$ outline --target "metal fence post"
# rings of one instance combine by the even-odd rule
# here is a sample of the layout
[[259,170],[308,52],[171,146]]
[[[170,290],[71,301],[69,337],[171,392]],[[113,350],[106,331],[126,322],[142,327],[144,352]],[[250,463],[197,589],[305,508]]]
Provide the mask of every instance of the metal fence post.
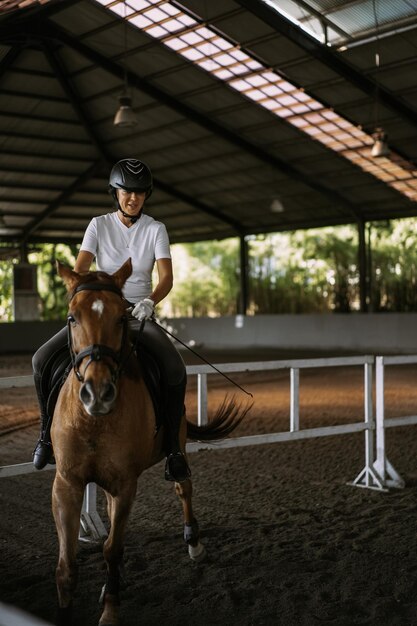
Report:
[[384,486],[384,482],[382,478],[379,474],[375,466],[374,459],[374,438],[375,422],[373,414],[373,366],[372,362],[364,362],[364,420],[367,427],[365,430],[365,466],[355,479],[354,481],[348,484],[354,486],[367,488],[382,491],[387,491]]
[[385,440],[385,364],[383,355],[376,358],[376,449],[377,453],[374,467],[382,479],[384,486],[390,488],[404,488],[405,482],[398,473],[389,461],[386,455]]
[[208,403],[207,396],[207,373],[200,373],[197,375],[198,395],[198,426],[205,425],[208,423],[207,405]]
[[294,432],[299,430],[299,368],[290,368],[290,432]]
[[85,490],[84,497],[80,519],[80,524],[79,539],[86,542],[93,541],[98,541],[106,537],[107,537],[107,531],[97,511],[97,487],[95,483],[88,483]]

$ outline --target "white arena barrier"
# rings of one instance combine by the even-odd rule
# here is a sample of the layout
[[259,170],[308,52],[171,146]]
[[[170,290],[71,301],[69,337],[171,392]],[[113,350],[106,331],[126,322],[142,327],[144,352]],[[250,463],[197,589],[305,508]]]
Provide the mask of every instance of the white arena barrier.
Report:
[[[269,371],[287,369],[290,375],[290,401],[289,430],[266,434],[227,438],[217,442],[193,442],[187,444],[187,452],[190,453],[205,449],[229,448],[272,443],[346,434],[357,432],[364,432],[364,448],[365,464],[363,469],[353,481],[347,484],[386,492],[391,487],[403,487],[404,483],[387,459],[385,453],[385,428],[417,423],[417,416],[384,420],[384,364],[417,363],[417,356],[377,357],[369,356],[359,356],[285,360],[239,363],[228,363],[214,364],[214,368],[225,374],[260,371]],[[315,428],[300,429],[299,406],[300,369],[344,367],[347,366],[362,366],[364,371],[364,410],[362,422]],[[85,541],[96,540],[106,536],[106,529],[96,509],[96,484],[90,483],[86,489],[80,523],[80,539]],[[198,412],[198,425],[207,424],[207,395],[208,374],[219,374],[209,365],[187,366],[187,376],[197,376]],[[9,477],[28,473],[37,472],[31,462],[0,467],[0,477]],[[34,385],[32,376],[0,378],[0,388],[7,388]],[[376,423],[373,413],[372,393],[373,389],[373,369],[375,362],[377,367],[376,386]],[[49,465],[42,471],[55,469],[53,465]],[[376,448],[377,458],[373,455]]]
[[32,616],[25,612],[21,611],[21,610],[6,604],[0,602],[0,626],[52,626],[50,622],[46,622]]

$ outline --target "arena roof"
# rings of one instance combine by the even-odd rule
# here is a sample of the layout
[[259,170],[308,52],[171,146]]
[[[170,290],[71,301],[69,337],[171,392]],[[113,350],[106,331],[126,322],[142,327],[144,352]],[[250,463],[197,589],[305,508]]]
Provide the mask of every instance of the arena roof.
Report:
[[[106,186],[111,165],[120,158],[137,157],[148,163],[155,176],[155,189],[146,211],[167,225],[172,243],[329,225],[417,216],[417,74],[415,70],[417,12],[406,12],[404,0],[289,0],[282,2],[255,0],[170,0],[36,0],[0,2],[0,233],[1,241],[20,246],[38,242],[79,242],[90,219],[111,209]],[[114,127],[113,120],[126,79],[138,122],[134,129]],[[386,131],[391,154],[386,157],[371,157],[372,135],[378,125]],[[285,15],[272,6],[286,7]]]

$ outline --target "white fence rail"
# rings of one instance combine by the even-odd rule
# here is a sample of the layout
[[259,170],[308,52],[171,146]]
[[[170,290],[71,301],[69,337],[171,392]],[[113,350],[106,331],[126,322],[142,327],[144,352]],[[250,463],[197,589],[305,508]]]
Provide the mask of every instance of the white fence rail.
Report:
[[[290,396],[289,431],[230,438],[215,443],[195,442],[187,444],[187,452],[191,453],[204,449],[216,449],[272,443],[338,435],[357,432],[364,432],[364,468],[349,485],[385,491],[392,487],[404,487],[404,482],[387,459],[385,451],[385,428],[390,427],[417,424],[417,416],[412,416],[385,420],[384,411],[384,367],[390,364],[417,364],[417,356],[380,357],[366,356],[286,360],[258,362],[214,364],[217,369],[227,374],[265,371],[288,370],[290,375]],[[349,366],[362,366],[364,374],[364,407],[362,421],[325,427],[301,429],[299,412],[300,370],[318,368],[348,367]],[[80,539],[96,539],[105,535],[105,529],[96,509],[96,486],[90,483],[86,489],[81,519]],[[187,376],[197,376],[198,412],[198,425],[207,424],[208,396],[208,376],[216,373],[214,369],[208,365],[187,366]],[[0,467],[0,478],[36,472],[31,462]],[[33,385],[33,376],[21,376],[17,377],[0,378],[0,388],[20,387]],[[376,363],[376,422],[373,413],[373,368]],[[50,464],[46,469],[55,469]]]
[[52,626],[50,622],[46,622],[35,617],[21,610],[9,605],[0,602],[0,626]]

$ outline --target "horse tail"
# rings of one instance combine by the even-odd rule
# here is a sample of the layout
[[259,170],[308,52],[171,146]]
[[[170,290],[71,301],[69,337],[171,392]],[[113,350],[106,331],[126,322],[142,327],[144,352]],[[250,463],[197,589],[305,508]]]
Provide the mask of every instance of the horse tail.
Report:
[[187,438],[199,441],[209,441],[223,439],[233,432],[242,421],[252,406],[252,402],[247,403],[243,407],[241,403],[237,403],[234,397],[230,399],[226,396],[213,417],[209,424],[200,426],[190,422],[187,419]]

